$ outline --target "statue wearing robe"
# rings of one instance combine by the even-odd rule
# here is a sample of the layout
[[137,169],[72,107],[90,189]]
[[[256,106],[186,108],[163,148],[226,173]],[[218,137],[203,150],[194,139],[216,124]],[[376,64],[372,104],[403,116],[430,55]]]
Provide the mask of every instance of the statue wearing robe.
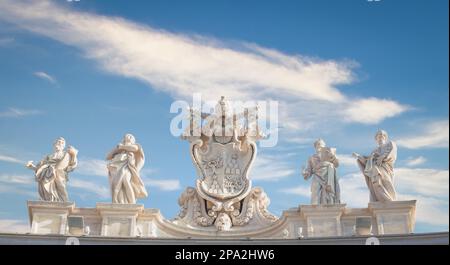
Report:
[[140,171],[144,165],[145,159],[144,153],[142,148],[139,144],[135,143],[135,138],[131,134],[127,134],[121,143],[108,154],[107,158],[108,162],[107,167],[109,175],[109,179],[111,188],[112,200],[113,203],[129,204],[135,204],[138,198],[144,198],[148,196],[145,186],[140,176]]
[[311,205],[324,204],[340,204],[340,189],[338,181],[337,172],[336,168],[339,166],[339,162],[336,156],[334,148],[325,147],[325,142],[320,139],[314,144],[317,152],[308,159],[307,166],[302,172],[305,180],[312,178],[311,189]]
[[64,138],[58,138],[54,144],[54,153],[48,155],[41,161],[37,165],[33,165],[33,161],[29,161],[26,166],[35,171],[35,178],[38,183],[38,190],[41,201],[62,202],[68,201],[68,196],[66,186],[68,179],[68,173],[74,170],[77,165],[77,150],[70,146],[64,151],[65,143]]
[[397,147],[395,143],[387,139],[387,133],[384,131],[379,131],[375,137],[378,143],[378,147],[368,156],[364,156],[354,153],[354,155],[357,159],[357,163],[364,177],[370,192],[370,202],[378,202],[392,201],[396,200],[396,192],[394,186],[394,166],[397,156]]

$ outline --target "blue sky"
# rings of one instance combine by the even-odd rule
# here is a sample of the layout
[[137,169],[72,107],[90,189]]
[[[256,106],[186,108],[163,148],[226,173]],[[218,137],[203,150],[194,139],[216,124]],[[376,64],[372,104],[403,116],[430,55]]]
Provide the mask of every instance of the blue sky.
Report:
[[368,153],[376,146],[372,136],[380,128],[386,129],[399,146],[396,175],[396,185],[401,199],[418,199],[416,232],[448,230],[449,145],[448,60],[448,1],[386,1],[372,2],[361,0],[321,1],[148,1],[49,1],[0,1],[0,230],[22,231],[28,227],[26,201],[38,198],[32,173],[23,166],[24,161],[38,160],[50,152],[53,140],[60,135],[79,150],[80,166],[70,175],[69,196],[79,207],[94,207],[96,202],[110,201],[104,161],[105,154],[119,142],[124,133],[132,132],[144,149],[147,159],[143,174],[150,198],[139,201],[149,208],[160,208],[164,217],[173,218],[178,211],[177,199],[185,187],[194,185],[196,174],[188,153],[188,144],[170,134],[170,121],[175,115],[169,111],[172,102],[181,99],[191,101],[194,91],[209,99],[218,99],[222,94],[233,100],[277,100],[280,106],[279,143],[273,148],[260,148],[251,176],[255,186],[262,186],[271,199],[270,210],[278,215],[285,209],[309,202],[309,184],[300,177],[299,170],[313,151],[312,142],[320,136],[331,146],[336,147],[341,160],[339,171],[343,200],[351,207],[367,207],[368,195],[363,179],[350,156],[351,152]]

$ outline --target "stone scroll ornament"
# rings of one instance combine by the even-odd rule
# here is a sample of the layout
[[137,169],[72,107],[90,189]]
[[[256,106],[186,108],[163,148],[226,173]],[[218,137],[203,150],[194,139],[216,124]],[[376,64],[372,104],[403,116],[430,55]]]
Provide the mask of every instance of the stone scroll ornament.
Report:
[[189,119],[190,125],[181,138],[190,142],[190,154],[198,175],[195,188],[189,187],[185,190],[179,199],[181,211],[174,221],[178,224],[205,227],[211,226],[220,231],[230,230],[238,226],[244,226],[254,223],[259,225],[264,224],[270,224],[278,219],[268,212],[269,199],[261,188],[252,188],[252,182],[248,177],[250,169],[256,157],[257,151],[256,141],[264,137],[258,126],[258,107],[247,109],[241,114],[232,114],[223,96],[215,107],[215,111],[211,114],[201,113],[197,110],[191,109]]

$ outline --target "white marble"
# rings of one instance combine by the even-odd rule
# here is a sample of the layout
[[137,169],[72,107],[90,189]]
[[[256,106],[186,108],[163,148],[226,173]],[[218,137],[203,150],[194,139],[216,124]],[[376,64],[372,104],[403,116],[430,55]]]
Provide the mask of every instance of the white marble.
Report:
[[409,201],[404,201],[382,202],[373,202],[369,203],[369,209],[372,213],[376,220],[376,224],[377,234],[403,234],[412,233],[414,230],[415,222],[415,218],[416,200]]
[[306,220],[307,236],[310,237],[317,237],[338,236],[342,235],[341,217],[344,212],[345,208],[345,204],[325,204],[321,205],[300,205],[300,211]]
[[97,203],[96,208],[78,208],[72,203],[46,202],[36,202],[30,201],[28,204],[32,234],[70,234],[67,225],[67,216],[83,216],[86,226],[90,227],[89,236],[116,237],[160,238],[237,239],[249,238],[254,239],[285,239],[335,237],[346,237],[358,235],[355,229],[357,218],[371,218],[371,234],[376,235],[399,234],[408,234],[414,232],[416,201],[400,201],[380,203],[369,203],[368,208],[347,208],[344,204],[324,205],[304,205],[284,211],[281,216],[272,222],[265,222],[258,203],[254,204],[256,211],[250,221],[249,225],[241,226],[234,225],[229,230],[218,228],[213,225],[207,227],[186,224],[180,220],[170,220],[163,217],[158,209],[144,209],[143,205],[125,204]]
[[101,233],[102,236],[117,237],[132,237],[136,236],[137,232],[136,228],[137,218],[138,214],[143,211],[143,205],[131,204],[119,204],[101,203],[97,203],[96,208],[102,218],[102,222]]
[[[190,127],[181,138],[190,142],[190,154],[194,165],[198,173],[198,177],[195,188],[189,187],[182,193],[179,199],[181,211],[174,221],[180,225],[199,227],[215,227],[216,231],[229,231],[235,227],[250,226],[254,228],[267,226],[278,219],[267,211],[269,200],[261,188],[252,188],[252,183],[248,177],[250,169],[256,157],[257,150],[256,143],[263,135],[259,130],[257,108],[245,109],[244,113],[233,114],[226,100],[222,97],[215,107],[214,113],[208,114],[202,113],[198,110],[191,109],[189,121]],[[246,120],[245,124],[238,123],[241,118]],[[201,129],[198,128],[200,124],[204,124]]]
[[108,153],[107,158],[108,162],[107,166],[111,191],[112,199],[112,203],[131,204],[135,204],[138,198],[146,198],[148,194],[144,184],[140,176],[140,171],[144,165],[145,161],[145,157],[143,149],[136,141],[134,136],[130,134],[126,134],[121,142],[112,150]]
[[379,130],[376,134],[375,137],[378,147],[368,156],[363,156],[357,153],[353,153],[353,156],[357,159],[357,163],[360,168],[365,180],[370,193],[370,202],[379,202],[392,201],[396,200],[396,193],[394,185],[394,165],[397,158],[397,147],[395,142],[389,140],[387,132],[383,130]]
[[311,205],[322,204],[340,204],[340,188],[337,173],[337,167],[339,166],[339,162],[336,156],[336,149],[327,147],[325,141],[321,139],[319,139],[313,143],[316,153],[309,158],[307,162],[307,166],[302,168],[302,174],[305,180],[312,179],[311,188]]
[[68,201],[68,197],[66,185],[69,177],[68,173],[74,170],[77,166],[77,154],[78,152],[74,147],[70,146],[65,150],[66,143],[65,138],[60,137],[54,141],[54,152],[44,157],[38,164],[34,165],[33,161],[28,161],[26,167],[33,170],[35,173],[35,178],[38,183],[38,190],[41,201],[56,201],[63,202]]
[[75,204],[71,202],[58,202],[36,201],[29,201],[27,205],[30,219],[31,227],[31,233],[36,234],[67,234],[68,230],[67,223],[67,218],[70,213],[74,208]]

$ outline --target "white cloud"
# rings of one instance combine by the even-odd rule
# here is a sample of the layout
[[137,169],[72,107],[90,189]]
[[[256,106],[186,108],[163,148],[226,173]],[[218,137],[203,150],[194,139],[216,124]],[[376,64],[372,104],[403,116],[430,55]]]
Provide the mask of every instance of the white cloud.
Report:
[[15,39],[10,37],[3,37],[1,38],[0,39],[0,47],[3,47],[8,46],[14,43],[15,41]]
[[106,161],[104,160],[88,158],[80,158],[75,172],[78,174],[89,176],[98,176],[107,177],[108,175],[106,164]]
[[8,162],[12,163],[23,164],[24,166],[25,162],[26,161],[23,161],[14,157],[6,155],[4,155],[0,154],[0,161]]
[[[296,170],[295,170],[281,157],[272,156],[266,155],[257,156],[251,169],[249,175],[250,180],[265,181],[279,181],[280,179],[288,177],[296,174]],[[298,171],[298,175],[300,174]]]
[[435,197],[448,197],[449,191],[449,170],[444,170],[421,168],[396,168],[394,181],[398,191],[402,193],[408,194],[415,193],[420,194],[424,196]]
[[302,185],[294,187],[288,188],[287,188],[279,190],[280,192],[290,194],[296,195],[304,197],[310,198],[311,194],[311,191],[309,186]]
[[308,145],[312,147],[314,142],[318,139],[307,137],[302,137],[296,136],[298,137],[290,137],[285,140],[286,142],[298,144],[303,145]]
[[[93,176],[108,177],[107,165],[107,161],[103,160],[91,158],[80,158],[78,166],[75,172],[78,174],[86,176]],[[141,177],[145,184],[150,187],[154,187],[161,190],[166,191],[172,191],[180,189],[180,181],[176,179],[165,179],[161,180],[145,177],[154,173],[158,170],[151,168],[145,168],[141,170]],[[102,188],[96,187],[89,187],[93,185],[98,187],[98,185],[81,180],[77,179],[72,185],[75,187],[84,189],[95,193],[101,196],[102,198],[109,197],[109,190],[103,186]]]
[[56,79],[52,76],[47,73],[40,71],[32,73],[35,75],[35,76],[50,82],[51,83],[55,84],[56,83]]
[[12,184],[27,184],[25,185],[31,184],[35,182],[33,175],[34,174],[27,175],[23,175],[7,174],[3,174],[1,175],[0,176],[0,182]]
[[450,121],[446,120],[439,121],[433,122],[429,124],[422,124],[418,127],[425,128],[423,132],[417,135],[402,137],[397,141],[397,145],[411,149],[430,148],[449,148],[449,122]]
[[10,219],[0,219],[0,232],[13,233],[18,233],[22,234],[30,232],[30,227],[27,221],[22,220]]
[[406,164],[406,165],[411,166],[417,166],[425,163],[428,160],[425,157],[421,156],[417,157],[411,157],[407,159]]
[[173,191],[178,190],[181,188],[180,183],[180,181],[176,179],[158,179],[146,178],[144,177],[142,178],[145,185],[151,187],[155,187],[163,191]]
[[399,200],[417,200],[416,207],[416,223],[419,222],[426,223],[432,225],[449,225],[449,213],[448,209],[449,205],[448,200],[444,200],[426,196],[406,194],[399,194],[398,197]]
[[339,182],[341,191],[341,202],[346,203],[348,207],[352,207],[356,208],[363,207],[367,207],[369,200],[369,192],[366,185],[364,177],[360,172],[356,172],[345,175],[340,178]]
[[22,183],[12,183],[2,182],[0,186],[0,193],[6,193],[18,195],[23,195],[27,197],[27,199],[32,199],[30,200],[37,199],[38,197],[38,192],[36,191],[32,191],[27,189],[27,186],[21,184],[24,184]]
[[[422,169],[399,168],[395,170],[395,176],[394,180],[397,193],[398,200],[417,200],[416,221],[426,223],[432,225],[448,225],[448,203],[449,181],[449,170]],[[340,179],[341,195],[342,201],[350,207],[367,207],[369,200],[369,192],[363,176],[360,172],[355,172],[344,176]]]
[[85,191],[91,192],[97,195],[101,198],[109,198],[110,196],[110,191],[107,187],[107,184],[100,184],[93,182],[84,180],[77,178],[70,178],[68,185],[75,188],[81,189]]
[[1,117],[12,118],[17,118],[26,116],[42,114],[42,111],[38,110],[29,110],[17,108],[8,108],[6,111],[0,112],[0,119]]
[[348,167],[356,169],[358,168],[357,164],[356,159],[351,156],[353,155],[345,154],[337,154],[337,157],[339,161],[339,167]]
[[351,122],[357,122],[365,124],[377,124],[384,120],[384,119],[396,116],[408,110],[409,108],[408,106],[402,105],[394,101],[385,99],[371,98],[366,99],[362,99],[354,100],[349,102],[349,106],[343,111],[343,115],[345,120]]
[[[0,1],[0,18],[28,30],[51,38],[82,50],[88,58],[97,62],[101,68],[109,72],[148,83],[153,88],[166,92],[174,96],[189,99],[194,92],[201,92],[204,99],[217,99],[217,91],[229,98],[242,100],[271,98],[280,102],[280,108],[284,108],[283,126],[288,129],[310,128],[320,120],[326,119],[330,113],[346,117],[348,121],[363,123],[375,123],[402,113],[408,108],[392,100],[371,98],[352,100],[339,91],[336,86],[351,83],[354,79],[353,69],[357,63],[346,61],[324,60],[297,55],[289,55],[253,44],[238,42],[226,42],[198,35],[177,34],[135,23],[116,17],[110,17],[72,10],[50,1]],[[298,114],[307,112],[308,118],[298,121]],[[338,112],[339,108],[348,110]],[[327,107],[328,112],[321,107]]]

